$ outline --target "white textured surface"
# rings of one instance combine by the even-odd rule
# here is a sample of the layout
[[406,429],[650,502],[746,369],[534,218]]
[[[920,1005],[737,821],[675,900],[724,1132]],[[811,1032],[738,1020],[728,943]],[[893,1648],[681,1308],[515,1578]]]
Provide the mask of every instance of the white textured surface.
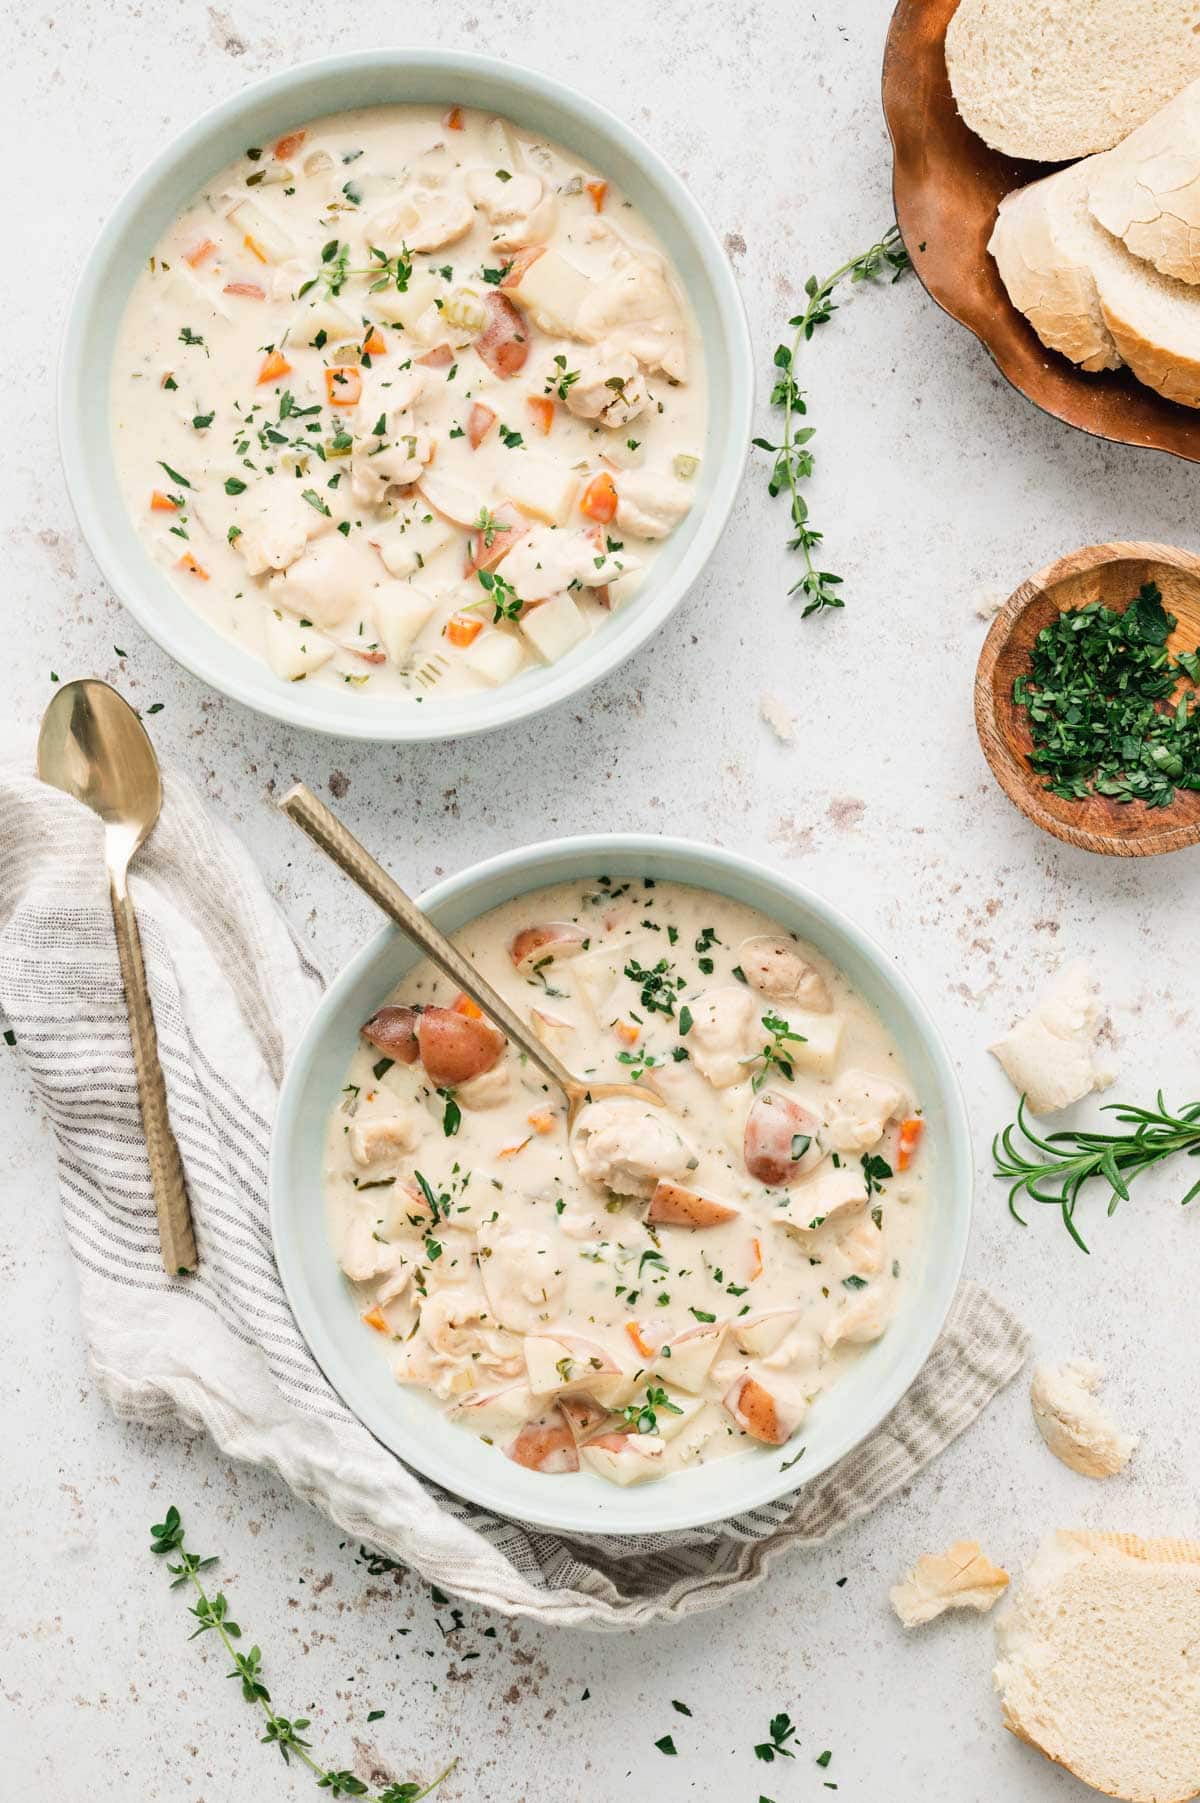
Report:
[[[303,776],[413,885],[500,846],[584,827],[665,826],[774,859],[845,905],[907,963],[958,1055],[979,1142],[979,1201],[969,1268],[1020,1309],[1045,1359],[1086,1351],[1107,1366],[1113,1410],[1146,1436],[1127,1473],[1101,1486],[1061,1469],[1038,1440],[1020,1383],[904,1500],[724,1614],[615,1643],[469,1618],[459,1634],[416,1583],[372,1578],[321,1520],[252,1470],[230,1470],[199,1440],[119,1429],[94,1399],[80,1352],[46,1127],[32,1112],[16,1058],[0,1046],[0,1230],[5,1658],[0,1703],[6,1794],[79,1797],[101,1790],[163,1803],[262,1803],[307,1789],[263,1747],[209,1640],[187,1645],[185,1606],[144,1550],[147,1524],[176,1500],[203,1549],[221,1550],[223,1579],[284,1713],[308,1714],[329,1762],[403,1774],[460,1755],[446,1803],[559,1803],[651,1784],[660,1798],[805,1799],[833,1780],[843,1798],[938,1803],[1067,1797],[1073,1784],[1002,1733],[989,1683],[989,1625],[948,1619],[906,1639],[887,1608],[886,1590],[920,1554],[969,1535],[1015,1570],[1055,1524],[1194,1533],[1197,1449],[1189,1320],[1200,1213],[1180,1216],[1165,1172],[1094,1232],[1090,1262],[1049,1218],[1021,1234],[987,1172],[986,1145],[1012,1098],[983,1049],[1067,952],[1090,957],[1112,1001],[1121,1096],[1195,1098],[1200,971],[1185,949],[1200,901],[1200,851],[1142,864],[1102,863],[1036,835],[993,788],[975,743],[969,706],[981,600],[1076,544],[1124,536],[1194,542],[1195,471],[1068,432],[1011,394],[978,348],[908,281],[893,293],[859,294],[804,354],[820,467],[811,502],[850,604],[844,616],[800,625],[761,471],[747,483],[723,556],[651,650],[572,710],[467,746],[398,753],[310,739],[267,726],[175,671],[103,587],[77,538],[58,476],[51,420],[53,352],[74,268],[97,223],[141,162],[212,99],[291,60],[392,37],[517,54],[619,107],[685,174],[734,253],[765,369],[805,277],[866,245],[889,218],[887,143],[877,103],[884,0],[845,0],[836,8],[615,0],[601,11],[500,0],[488,15],[413,0],[399,13],[332,15],[296,0],[155,8],[78,3],[9,24],[4,54],[12,103],[0,116],[7,167],[22,171],[22,224],[6,258],[14,401],[4,488],[5,718],[29,745],[54,672],[104,674],[141,707],[160,700],[154,735],[252,844],[316,956],[332,968],[374,922],[271,808],[271,795]],[[798,1724],[796,1764],[759,1765],[751,1749],[781,1708]],[[798,717],[796,744],[781,746],[758,714],[767,689]],[[680,1756],[666,1761],[652,1742],[670,1731]]]

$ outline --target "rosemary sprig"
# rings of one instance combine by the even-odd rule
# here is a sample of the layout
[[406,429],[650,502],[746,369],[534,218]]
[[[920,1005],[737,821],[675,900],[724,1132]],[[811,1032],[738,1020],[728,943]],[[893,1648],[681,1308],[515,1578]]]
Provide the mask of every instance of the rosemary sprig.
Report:
[[[1033,1201],[1059,1209],[1068,1232],[1083,1252],[1089,1251],[1074,1221],[1079,1194],[1092,1179],[1102,1178],[1111,1186],[1107,1212],[1111,1217],[1120,1201],[1129,1199],[1128,1180],[1178,1152],[1200,1157],[1200,1101],[1171,1114],[1160,1089],[1155,1109],[1117,1102],[1104,1107],[1133,1132],[1110,1134],[1074,1129],[1055,1132],[1041,1138],[1030,1129],[1025,1117],[1025,1096],[1019,1104],[1017,1118],[992,1142],[996,1177],[1012,1180],[1007,1203],[1012,1214],[1022,1225],[1027,1224],[1015,1205],[1022,1192]],[[1200,1192],[1200,1178],[1181,1199],[1181,1205],[1188,1205]],[[1027,1145],[1019,1148],[1013,1137],[1019,1130]]]
[[823,533],[811,527],[807,503],[799,486],[812,475],[815,460],[809,446],[816,428],[795,424],[807,414],[806,394],[796,383],[793,364],[801,343],[810,339],[817,327],[827,322],[838,306],[831,297],[842,282],[863,283],[890,269],[893,285],[912,266],[896,225],[891,225],[878,242],[844,264],[822,281],[811,275],[805,283],[807,306],[787,323],[795,331],[791,344],[779,344],[774,355],[775,382],[770,404],[783,409],[782,439],[778,445],[765,438],[755,438],[751,443],[775,458],[767,489],[772,498],[786,491],[795,535],[786,542],[788,550],[803,552],[805,570],[788,592],[806,597],[802,617],[845,605],[838,591],[842,577],[817,567],[812,553],[823,541]]
[[186,1548],[184,1527],[177,1507],[170,1506],[162,1523],[151,1526],[151,1551],[160,1557],[176,1552],[179,1563],[168,1563],[173,1589],[190,1584],[198,1596],[190,1611],[199,1624],[190,1638],[215,1631],[234,1664],[228,1677],[240,1680],[242,1699],[262,1710],[267,1725],[260,1742],[277,1746],[285,1763],[290,1763],[293,1755],[311,1771],[319,1787],[334,1798],[351,1797],[369,1798],[371,1803],[418,1803],[435,1789],[454,1767],[455,1761],[424,1788],[415,1780],[393,1782],[377,1793],[347,1769],[329,1770],[311,1756],[311,1744],[302,1734],[311,1725],[308,1718],[287,1718],[276,1713],[262,1678],[262,1657],[258,1645],[243,1653],[233,1644],[243,1636],[240,1626],[229,1614],[227,1599],[221,1591],[210,1598],[198,1574],[216,1564],[216,1557],[199,1555]]

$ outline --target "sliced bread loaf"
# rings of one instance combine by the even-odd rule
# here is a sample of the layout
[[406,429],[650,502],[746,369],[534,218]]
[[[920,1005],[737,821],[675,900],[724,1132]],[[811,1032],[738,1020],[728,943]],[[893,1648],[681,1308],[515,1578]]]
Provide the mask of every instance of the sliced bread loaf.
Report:
[[1007,1728],[1097,1790],[1130,1803],[1184,1803],[1200,1792],[1200,1543],[1178,1540],[1146,1540],[1130,1535],[1058,1530],[1044,1541],[1015,1599],[996,1624],[999,1660],[993,1674]]
[[946,62],[956,103],[965,122],[991,146],[1016,157],[1060,162],[1112,147],[1200,73],[1200,0],[961,0],[946,33]]
[[1092,269],[1105,234],[1088,212],[1089,165],[1078,164],[1007,195],[1000,205],[989,248],[1013,304],[1027,316],[1043,343],[1090,371],[1119,367],[1122,359],[1104,319]]
[[1088,194],[1093,215],[1109,232],[1122,239],[1131,252],[1154,265],[1161,272],[1190,284],[1200,284],[1200,80],[1193,81],[1135,131],[1115,150],[1096,165]]

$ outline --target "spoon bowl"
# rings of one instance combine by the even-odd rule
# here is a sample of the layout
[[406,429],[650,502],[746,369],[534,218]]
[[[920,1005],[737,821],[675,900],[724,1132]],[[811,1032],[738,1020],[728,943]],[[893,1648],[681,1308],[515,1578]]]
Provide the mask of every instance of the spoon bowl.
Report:
[[1073,846],[1102,855],[1133,857],[1156,855],[1200,842],[1200,792],[1178,790],[1170,808],[1156,808],[1094,794],[1076,802],[1054,795],[1028,761],[1033,746],[1025,712],[1013,702],[1013,680],[1028,670],[1034,640],[1055,615],[1096,602],[1122,613],[1146,582],[1157,583],[1167,609],[1179,622],[1168,644],[1172,653],[1200,647],[1200,555],[1154,543],[1116,542],[1082,548],[1065,556],[1020,585],[996,616],[983,646],[976,673],[974,697],[976,725],[984,755],[1005,794],[1036,826]]

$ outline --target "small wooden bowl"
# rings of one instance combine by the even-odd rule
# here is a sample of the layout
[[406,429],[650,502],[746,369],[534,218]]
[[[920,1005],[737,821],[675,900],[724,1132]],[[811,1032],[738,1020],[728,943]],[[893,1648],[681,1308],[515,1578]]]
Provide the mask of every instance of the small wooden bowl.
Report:
[[1037,826],[1080,849],[1127,858],[1154,855],[1200,842],[1200,792],[1179,790],[1171,807],[1159,809],[1099,796],[1070,802],[1047,791],[1027,760],[1034,747],[1025,714],[1012,699],[1013,679],[1029,669],[1030,650],[1039,632],[1059,613],[1096,601],[1122,612],[1146,581],[1157,583],[1167,609],[1179,622],[1168,646],[1174,652],[1200,647],[1200,555],[1153,543],[1111,543],[1083,548],[1064,557],[1022,584],[999,611],[983,645],[976,673],[974,700],[977,731],[987,761],[1006,795]]
[[893,149],[895,215],[916,272],[934,301],[977,336],[1009,382],[1042,410],[1091,435],[1200,461],[1200,413],[1164,399],[1125,370],[1089,374],[1041,344],[1029,323],[1010,302],[987,247],[999,202],[1007,192],[1051,172],[1052,165],[1020,161],[992,150],[965,125],[955,105],[945,64],[944,34],[959,0],[899,0],[890,27],[883,63],[882,100]]

